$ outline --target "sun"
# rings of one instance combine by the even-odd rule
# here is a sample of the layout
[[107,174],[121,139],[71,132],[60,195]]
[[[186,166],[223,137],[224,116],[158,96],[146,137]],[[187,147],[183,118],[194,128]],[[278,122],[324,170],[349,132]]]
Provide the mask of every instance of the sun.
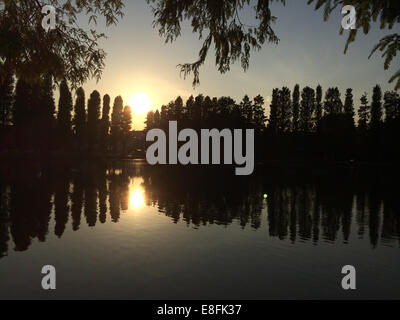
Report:
[[145,114],[150,111],[151,107],[151,100],[149,96],[147,94],[143,93],[135,93],[129,100],[129,104],[132,109],[132,112],[136,114]]

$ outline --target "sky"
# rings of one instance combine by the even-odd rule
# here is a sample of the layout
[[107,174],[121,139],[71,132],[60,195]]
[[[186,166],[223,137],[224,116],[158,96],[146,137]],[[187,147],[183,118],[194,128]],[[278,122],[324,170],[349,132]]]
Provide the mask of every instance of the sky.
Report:
[[[260,94],[268,101],[272,93],[272,88],[287,86],[292,90],[297,82],[302,87],[309,86],[315,88],[319,83],[324,90],[335,85],[341,90],[343,102],[346,88],[353,88],[355,105],[359,106],[359,99],[364,92],[370,93],[376,84],[380,84],[383,90],[392,90],[395,84],[388,84],[388,80],[398,67],[398,61],[393,61],[391,70],[384,71],[383,62],[379,52],[368,60],[369,53],[380,38],[390,33],[400,33],[399,25],[392,30],[381,31],[376,25],[367,36],[359,32],[357,40],[351,45],[347,55],[343,53],[349,30],[340,37],[339,32],[342,16],[339,10],[332,15],[327,22],[323,22],[323,10],[314,11],[314,7],[306,4],[307,0],[286,0],[286,6],[279,4],[272,4],[272,14],[278,18],[273,28],[280,39],[279,45],[265,44],[261,51],[252,53],[249,70],[245,73],[239,63],[232,66],[230,72],[221,75],[215,66],[214,52],[210,51],[207,61],[200,71],[200,86],[193,88],[191,75],[186,80],[180,76],[177,64],[196,61],[202,43],[187,25],[183,28],[182,36],[175,42],[166,44],[152,25],[153,17],[150,6],[145,0],[126,1],[125,16],[116,26],[106,27],[100,23],[96,29],[105,32],[108,38],[101,41],[101,47],[107,52],[106,65],[101,79],[97,84],[95,80],[88,81],[84,86],[87,96],[94,90],[98,90],[102,95],[109,94],[112,100],[119,95],[123,96],[125,105],[135,93],[145,93],[150,97],[153,111],[179,96],[185,99],[192,95],[202,94],[212,96],[230,96],[239,101],[247,94],[252,98]],[[133,129],[141,131],[144,127],[144,115],[134,114]],[[242,22],[251,24],[254,14],[252,10],[245,10],[240,13]]]

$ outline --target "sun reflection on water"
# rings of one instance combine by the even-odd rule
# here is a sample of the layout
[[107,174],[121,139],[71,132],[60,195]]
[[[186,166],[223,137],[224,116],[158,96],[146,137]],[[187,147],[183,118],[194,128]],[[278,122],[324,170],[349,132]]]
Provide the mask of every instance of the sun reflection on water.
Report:
[[143,179],[139,178],[133,178],[131,184],[130,188],[129,203],[131,208],[136,209],[143,207],[145,204],[145,196],[144,189],[142,185],[143,181]]

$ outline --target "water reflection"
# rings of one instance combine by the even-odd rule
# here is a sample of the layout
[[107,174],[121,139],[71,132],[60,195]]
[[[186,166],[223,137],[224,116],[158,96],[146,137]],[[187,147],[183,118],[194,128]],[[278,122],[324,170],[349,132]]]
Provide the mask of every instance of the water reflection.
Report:
[[[141,212],[148,206],[154,206],[174,223],[183,222],[196,228],[216,224],[228,227],[232,222],[244,228],[258,229],[265,223],[270,236],[294,243],[298,241],[312,241],[315,245],[322,241],[332,242],[341,241],[346,243],[351,241],[352,235],[369,242],[372,247],[383,245],[400,246],[400,218],[399,203],[392,189],[397,177],[390,173],[386,177],[384,172],[365,175],[361,170],[343,169],[337,171],[317,172],[310,170],[259,169],[253,177],[236,177],[231,175],[231,169],[171,168],[156,168],[132,162],[78,166],[40,166],[28,168],[23,164],[4,168],[0,184],[0,258],[6,256],[10,250],[26,251],[34,238],[44,243],[50,232],[60,238],[67,232],[78,231],[83,223],[90,227],[109,222],[122,224],[121,215],[130,210],[135,213]],[[268,193],[268,199],[264,200],[264,193]],[[51,224],[52,218],[56,224]]]
[[132,208],[137,209],[142,208],[145,204],[145,193],[144,189],[142,185],[144,180],[141,178],[133,178],[131,184],[129,192],[130,196],[129,197],[129,203]]

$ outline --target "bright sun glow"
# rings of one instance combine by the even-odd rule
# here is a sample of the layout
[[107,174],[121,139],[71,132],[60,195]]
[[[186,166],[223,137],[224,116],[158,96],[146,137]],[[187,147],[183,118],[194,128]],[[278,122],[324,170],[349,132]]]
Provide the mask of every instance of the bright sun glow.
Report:
[[145,114],[150,111],[151,107],[151,100],[149,96],[143,93],[137,93],[130,98],[129,103],[130,107],[132,108],[132,112],[138,114]]

